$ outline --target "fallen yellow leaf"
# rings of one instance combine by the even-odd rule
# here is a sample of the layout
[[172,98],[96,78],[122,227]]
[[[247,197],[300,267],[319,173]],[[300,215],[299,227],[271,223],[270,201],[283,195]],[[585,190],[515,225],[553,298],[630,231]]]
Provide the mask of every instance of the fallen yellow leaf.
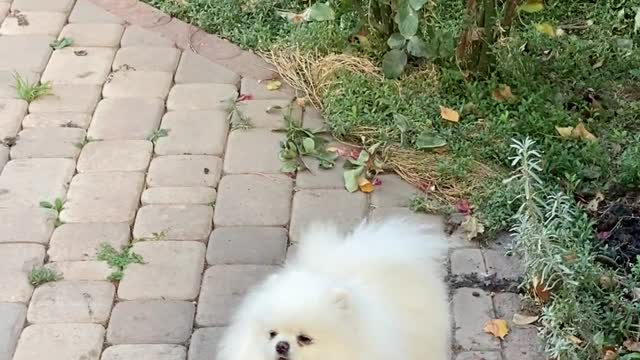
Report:
[[504,338],[509,332],[508,325],[506,321],[501,319],[492,319],[485,324],[484,331],[504,340]]
[[520,10],[526,12],[531,13],[538,12],[544,9],[544,5],[543,0],[527,0],[521,5],[519,7]]
[[597,138],[591,133],[587,130],[583,122],[581,122],[573,129],[572,134],[572,136],[586,140],[593,141],[597,140]]
[[374,185],[367,179],[363,177],[361,177],[358,182],[359,189],[364,193],[370,193],[374,191]]
[[493,89],[492,95],[493,99],[499,102],[511,102],[515,100],[515,96],[513,94],[510,86],[506,85],[501,85],[500,87],[494,90]]
[[266,86],[266,89],[272,91],[280,89],[280,88],[282,85],[282,83],[280,81],[276,80],[272,80],[268,82]]
[[579,345],[584,341],[579,338],[573,335],[571,335],[567,337],[567,341],[568,340],[574,344],[577,345]]
[[534,25],[537,31],[550,37],[555,37],[556,35],[556,31],[554,27],[554,26],[549,23],[540,23]]
[[460,117],[458,112],[452,109],[446,107],[440,106],[440,109],[441,117],[446,120],[451,122],[455,122],[455,123],[459,122]]
[[539,316],[533,316],[525,315],[517,313],[514,313],[513,318],[512,320],[514,324],[519,325],[527,325],[531,324],[535,322],[539,319]]
[[555,129],[561,137],[566,138],[571,137],[572,131],[575,129],[572,127],[556,127]]

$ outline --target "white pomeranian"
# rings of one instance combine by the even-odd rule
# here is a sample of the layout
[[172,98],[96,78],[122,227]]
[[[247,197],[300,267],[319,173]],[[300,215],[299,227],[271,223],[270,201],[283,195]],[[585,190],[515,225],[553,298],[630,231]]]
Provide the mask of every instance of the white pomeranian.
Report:
[[248,294],[220,342],[217,360],[449,360],[451,328],[447,290],[443,277],[443,262],[447,247],[446,239],[432,229],[422,227],[399,218],[379,224],[363,224],[348,235],[342,235],[332,226],[312,226],[301,240],[297,255],[278,273],[272,275]]

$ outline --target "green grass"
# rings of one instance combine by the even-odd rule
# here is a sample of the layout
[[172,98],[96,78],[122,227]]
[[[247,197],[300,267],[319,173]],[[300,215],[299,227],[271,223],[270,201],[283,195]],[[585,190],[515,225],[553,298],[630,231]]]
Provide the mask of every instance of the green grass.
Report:
[[127,266],[135,263],[140,264],[144,264],[143,258],[139,255],[130,251],[130,246],[125,246],[119,251],[118,251],[110,245],[105,243],[100,246],[97,253],[97,259],[101,261],[105,261],[114,271],[109,275],[108,280],[113,281],[120,281],[124,276],[124,271]]
[[23,78],[20,74],[16,73],[14,75],[15,83],[15,87],[18,98],[19,98],[29,103],[43,96],[51,94],[51,85],[49,82],[41,83],[29,83],[27,79]]
[[52,269],[42,266],[37,266],[32,269],[28,276],[29,283],[35,287],[39,286],[45,283],[51,282],[58,281],[62,279],[62,275]]

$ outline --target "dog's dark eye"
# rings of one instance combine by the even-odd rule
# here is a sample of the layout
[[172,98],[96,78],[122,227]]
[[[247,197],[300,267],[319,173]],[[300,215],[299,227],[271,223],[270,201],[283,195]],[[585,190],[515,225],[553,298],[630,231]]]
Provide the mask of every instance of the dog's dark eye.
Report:
[[269,338],[272,339],[276,337],[278,335],[276,331],[270,331],[269,334]]
[[302,346],[310,345],[311,344],[313,340],[309,337],[305,335],[299,335],[297,338],[297,342]]

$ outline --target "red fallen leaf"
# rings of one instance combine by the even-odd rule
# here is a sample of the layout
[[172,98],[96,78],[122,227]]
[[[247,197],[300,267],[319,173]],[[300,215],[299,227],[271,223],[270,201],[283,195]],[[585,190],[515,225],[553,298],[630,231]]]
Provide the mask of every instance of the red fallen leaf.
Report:
[[349,156],[354,159],[358,159],[362,150],[363,149],[355,148],[350,150]]
[[253,100],[253,95],[249,94],[241,94],[236,100],[236,102],[246,101],[251,100]]
[[597,236],[599,240],[603,240],[607,239],[610,235],[610,231],[602,231],[597,234]]
[[374,178],[372,182],[374,186],[378,186],[382,185],[382,180],[378,178]]
[[418,189],[419,189],[423,192],[428,192],[432,187],[431,183],[427,182],[422,182],[417,185]]
[[466,215],[471,213],[472,206],[471,205],[469,201],[465,199],[462,200],[461,200],[456,204],[456,208],[459,213],[464,214]]

